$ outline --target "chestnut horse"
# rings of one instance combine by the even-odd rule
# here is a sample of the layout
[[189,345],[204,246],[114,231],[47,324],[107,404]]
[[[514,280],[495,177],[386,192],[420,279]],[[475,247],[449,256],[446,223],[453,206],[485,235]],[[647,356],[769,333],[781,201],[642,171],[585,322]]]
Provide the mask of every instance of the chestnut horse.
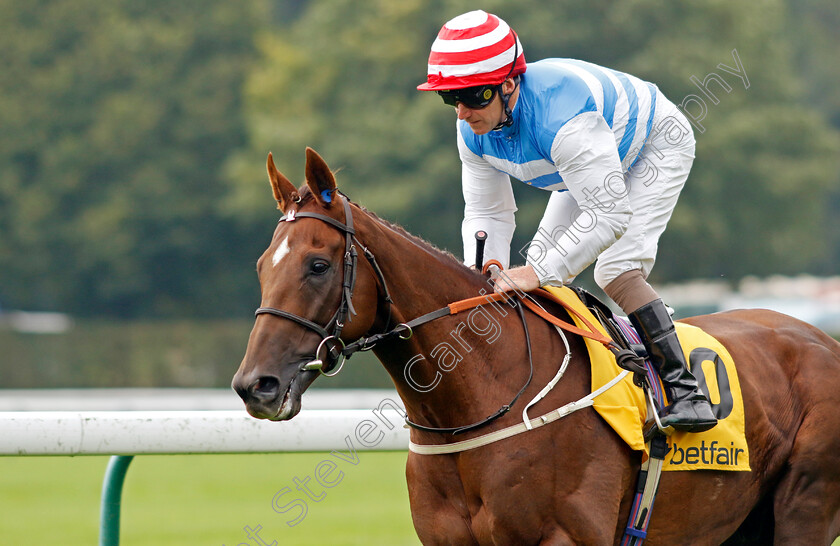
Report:
[[[477,296],[488,288],[486,278],[442,251],[369,213],[337,192],[333,174],[318,153],[306,149],[306,184],[297,190],[268,160],[268,172],[278,208],[286,214],[257,265],[263,300],[243,359],[232,384],[253,417],[277,420],[291,419],[301,410],[301,395],[319,375],[318,366],[329,370],[343,346],[365,337],[393,380],[411,422],[427,427],[456,427],[481,421],[497,412],[504,415],[482,427],[455,435],[414,428],[410,438],[416,444],[441,444],[471,438],[521,422],[521,407],[554,377],[566,349],[555,328],[530,312],[495,312],[492,333],[489,319],[467,329],[464,315],[443,316],[408,331],[402,324],[459,300]],[[830,544],[840,530],[840,344],[815,328],[785,315],[765,310],[742,310],[686,319],[719,339],[736,361],[744,399],[751,472],[696,471],[663,473],[647,540],[649,544]],[[423,544],[615,544],[622,538],[641,460],[591,408],[540,428],[478,448],[447,455],[408,454],[406,473],[413,524]],[[589,394],[590,370],[582,338],[568,335],[572,359],[565,376],[531,414],[542,414]],[[510,413],[499,412],[527,384],[523,397]],[[439,358],[442,347],[451,349],[448,360]]]

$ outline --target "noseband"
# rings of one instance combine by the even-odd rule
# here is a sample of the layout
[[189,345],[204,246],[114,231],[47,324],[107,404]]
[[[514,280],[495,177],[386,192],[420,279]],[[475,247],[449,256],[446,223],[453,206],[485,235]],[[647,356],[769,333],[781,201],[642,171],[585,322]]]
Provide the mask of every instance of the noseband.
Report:
[[[302,365],[302,370],[318,370],[325,375],[332,376],[340,372],[349,354],[340,336],[347,318],[357,314],[352,301],[356,278],[358,253],[355,246],[359,246],[374,270],[384,293],[384,298],[390,309],[391,300],[384,277],[372,253],[356,238],[351,207],[348,198],[339,192],[335,192],[340,196],[345,214],[345,223],[323,214],[312,212],[297,212],[293,209],[281,218],[278,222],[292,222],[302,218],[313,218],[323,221],[344,233],[345,241],[344,265],[341,300],[335,313],[325,326],[321,326],[310,320],[295,314],[271,307],[261,307],[256,310],[255,315],[268,314],[291,320],[317,333],[322,339],[315,352],[314,359]],[[318,358],[323,347],[327,352],[325,359]],[[329,373],[343,356],[337,370]]]

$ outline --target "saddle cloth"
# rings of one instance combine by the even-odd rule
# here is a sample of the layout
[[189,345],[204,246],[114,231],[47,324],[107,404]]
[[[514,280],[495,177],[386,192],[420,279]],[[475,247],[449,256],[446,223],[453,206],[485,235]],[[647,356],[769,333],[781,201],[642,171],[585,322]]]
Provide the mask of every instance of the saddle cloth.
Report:
[[[700,433],[676,432],[668,437],[668,450],[663,467],[664,471],[699,470],[749,471],[749,451],[744,432],[745,421],[742,396],[736,368],[732,358],[726,348],[710,335],[696,327],[676,322],[677,332],[691,370],[703,390],[709,397],[719,422],[713,429]],[[601,416],[631,448],[648,454],[642,431],[648,415],[643,390],[633,383],[631,373],[624,380],[594,399],[594,408]],[[593,392],[624,371],[616,364],[614,355],[599,342],[584,338],[590,356]],[[545,287],[563,301],[565,305],[582,314],[603,333],[607,334],[598,320],[583,303],[575,292],[566,287]],[[569,313],[579,327],[586,327],[573,313]]]

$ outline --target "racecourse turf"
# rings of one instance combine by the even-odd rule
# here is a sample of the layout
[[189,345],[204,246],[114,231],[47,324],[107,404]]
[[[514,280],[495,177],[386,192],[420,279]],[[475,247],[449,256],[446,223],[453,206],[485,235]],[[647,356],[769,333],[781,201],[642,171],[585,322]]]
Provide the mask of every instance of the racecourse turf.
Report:
[[[121,546],[181,546],[336,545],[419,545],[411,524],[404,476],[405,452],[359,452],[357,458],[320,453],[254,455],[136,456],[129,469],[123,493]],[[97,545],[102,481],[108,457],[0,457],[0,545],[57,544],[64,546]]]
[[[121,546],[235,546],[264,544],[301,545],[419,545],[411,523],[404,474],[406,452],[358,452],[355,457],[318,453],[262,455],[206,455],[136,456],[129,468],[123,492]],[[91,545],[98,543],[101,485],[108,457],[0,457],[0,545],[42,544]]]

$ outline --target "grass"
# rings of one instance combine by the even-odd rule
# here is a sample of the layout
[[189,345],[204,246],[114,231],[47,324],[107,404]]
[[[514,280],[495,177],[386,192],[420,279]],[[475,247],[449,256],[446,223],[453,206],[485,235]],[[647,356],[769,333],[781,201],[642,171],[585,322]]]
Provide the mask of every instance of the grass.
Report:
[[[121,546],[176,545],[240,546],[264,544],[301,545],[360,545],[364,544],[419,545],[411,523],[404,475],[405,453],[360,452],[356,461],[342,460],[328,453],[257,455],[136,456],[129,469],[123,492]],[[98,543],[100,493],[108,457],[0,457],[0,543],[11,545],[36,544],[89,545]],[[245,527],[252,528],[250,540]],[[305,501],[307,512],[301,510]]]
[[[129,469],[123,493],[121,546],[236,546],[279,545],[419,545],[410,518],[404,475],[405,453],[360,452],[355,465],[327,453],[260,455],[136,456]],[[0,457],[0,544],[15,546],[27,544],[95,545],[98,540],[100,493],[108,457]],[[287,525],[303,514],[294,501],[304,500],[308,511],[295,526]],[[318,484],[317,467],[322,481],[333,486],[326,488]],[[274,496],[286,488],[290,489],[273,503]],[[257,535],[249,539],[245,526]],[[305,488],[319,501],[306,497]],[[273,504],[287,511],[274,511]]]

